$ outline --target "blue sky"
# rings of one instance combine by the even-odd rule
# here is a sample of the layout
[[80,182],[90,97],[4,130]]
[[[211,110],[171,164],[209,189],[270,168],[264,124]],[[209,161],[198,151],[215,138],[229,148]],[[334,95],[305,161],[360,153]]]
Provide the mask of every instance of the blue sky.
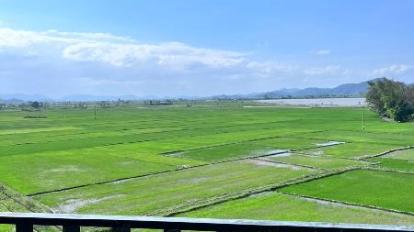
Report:
[[229,0],[155,0],[107,1],[103,0],[39,1],[0,0],[0,95],[16,93],[39,94],[54,97],[77,94],[106,95],[171,96],[186,96],[259,92],[283,88],[330,87],[343,83],[362,81],[383,76],[414,83],[414,29],[414,1],[393,0],[385,1],[377,0],[351,1],[327,0],[323,1]]

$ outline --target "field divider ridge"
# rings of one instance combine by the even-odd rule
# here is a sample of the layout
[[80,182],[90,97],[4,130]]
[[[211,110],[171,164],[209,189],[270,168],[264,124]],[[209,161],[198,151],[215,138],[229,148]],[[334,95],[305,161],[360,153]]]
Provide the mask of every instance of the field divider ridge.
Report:
[[393,169],[377,167],[368,167],[364,169],[366,169],[366,170],[379,172],[383,172],[396,173],[410,175],[414,175],[414,172],[410,172],[404,171]]
[[395,152],[409,150],[414,149],[414,145],[408,145],[410,146],[401,147],[392,149],[376,154],[372,155],[368,155],[357,158],[361,160],[366,160],[371,158],[375,158],[387,155]]

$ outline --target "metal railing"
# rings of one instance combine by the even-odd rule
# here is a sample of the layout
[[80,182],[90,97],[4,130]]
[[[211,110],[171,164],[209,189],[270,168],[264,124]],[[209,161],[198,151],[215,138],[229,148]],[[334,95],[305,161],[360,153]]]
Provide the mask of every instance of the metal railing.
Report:
[[135,228],[144,229],[160,229],[166,232],[178,232],[184,230],[202,231],[239,232],[252,232],[256,231],[277,232],[361,232],[383,232],[387,231],[402,232],[414,232],[414,226],[371,225],[355,224],[334,224],[324,223],[302,222],[269,221],[261,220],[242,220],[200,219],[171,217],[115,216],[79,215],[57,214],[29,213],[0,213],[0,224],[16,225],[16,232],[33,232],[34,226],[58,226],[62,228],[64,232],[79,232],[82,227],[95,227],[112,228],[112,231],[123,232],[128,232]]

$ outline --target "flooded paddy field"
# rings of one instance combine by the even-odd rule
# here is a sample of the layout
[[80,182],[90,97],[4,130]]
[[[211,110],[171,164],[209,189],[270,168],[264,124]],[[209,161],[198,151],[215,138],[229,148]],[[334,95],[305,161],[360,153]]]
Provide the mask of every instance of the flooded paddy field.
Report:
[[[414,153],[410,150],[401,150],[414,145],[414,124],[385,122],[374,113],[361,107],[363,99],[326,99],[322,101],[315,99],[289,99],[296,104],[317,104],[336,107],[250,107],[258,102],[207,102],[161,106],[130,105],[99,108],[95,119],[94,109],[49,108],[44,118],[27,118],[27,111],[0,111],[0,210],[13,211],[131,215],[147,215],[288,220],[296,221],[305,219],[326,222],[414,224],[414,209],[410,201],[412,182]],[[259,102],[262,106],[277,104],[281,101]],[[375,188],[376,183],[388,183],[384,188]],[[364,113],[364,128],[361,127],[361,117]]]

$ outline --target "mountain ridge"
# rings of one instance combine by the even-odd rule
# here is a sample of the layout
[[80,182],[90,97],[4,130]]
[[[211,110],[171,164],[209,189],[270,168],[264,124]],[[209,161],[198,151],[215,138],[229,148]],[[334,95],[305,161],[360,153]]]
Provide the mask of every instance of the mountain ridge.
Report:
[[333,88],[321,88],[313,87],[301,89],[281,89],[272,91],[242,95],[223,95],[217,96],[214,98],[224,99],[222,98],[241,99],[269,99],[292,98],[312,98],[335,97],[364,97],[368,89],[368,81],[357,83],[348,83],[339,85]]
[[6,102],[43,101],[115,101],[119,99],[126,100],[135,100],[158,99],[171,99],[175,98],[186,99],[267,99],[290,98],[306,98],[329,97],[363,97],[368,89],[368,81],[357,83],[348,83],[339,85],[333,88],[321,88],[313,87],[301,89],[297,88],[291,89],[281,89],[272,91],[256,93],[246,94],[220,95],[205,97],[192,97],[188,96],[172,97],[159,97],[155,96],[139,97],[134,95],[112,96],[100,96],[83,94],[75,95],[71,95],[59,98],[53,98],[40,95],[18,94],[8,94],[0,95],[0,101]]

